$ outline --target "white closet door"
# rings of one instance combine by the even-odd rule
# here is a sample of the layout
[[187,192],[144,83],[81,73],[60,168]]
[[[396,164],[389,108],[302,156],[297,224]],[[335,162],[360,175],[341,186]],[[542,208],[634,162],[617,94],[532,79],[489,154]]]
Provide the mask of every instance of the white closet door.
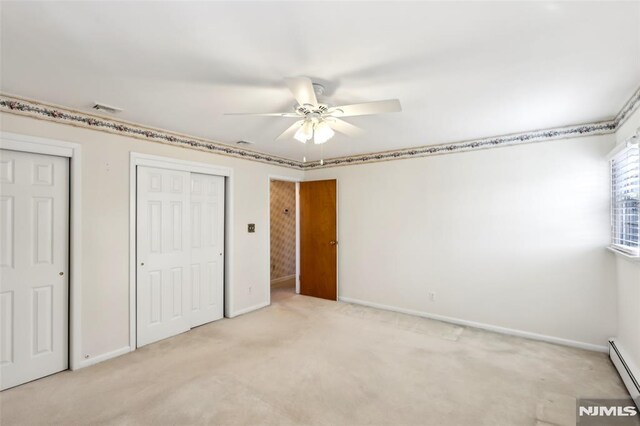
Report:
[[186,172],[138,166],[137,188],[137,346],[142,346],[189,330],[191,326],[190,313],[190,271],[191,259],[189,222],[190,174]]
[[67,158],[11,151],[1,150],[0,156],[0,385],[3,390],[68,368],[68,234],[69,212],[69,170]]
[[191,263],[190,267],[191,285],[191,326],[193,327],[219,319],[223,317],[224,259],[224,204],[225,196],[224,177],[191,173]]

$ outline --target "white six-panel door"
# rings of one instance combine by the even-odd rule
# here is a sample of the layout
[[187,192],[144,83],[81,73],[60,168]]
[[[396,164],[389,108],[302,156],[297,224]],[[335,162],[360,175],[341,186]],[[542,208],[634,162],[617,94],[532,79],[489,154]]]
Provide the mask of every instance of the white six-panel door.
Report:
[[145,167],[138,167],[137,209],[137,344],[141,346],[185,331],[190,328],[189,301],[190,240],[189,235],[189,211],[190,177],[188,172]]
[[138,166],[137,174],[137,347],[142,346],[184,332],[195,326],[218,319],[223,317],[224,231],[224,178],[166,169]]
[[69,214],[69,164],[67,158],[5,150],[0,150],[0,157],[0,339],[0,385],[4,389],[60,371],[68,368],[68,236]]
[[191,173],[191,268],[190,272],[191,286],[191,326],[193,327],[219,319],[223,317],[224,259],[224,177]]

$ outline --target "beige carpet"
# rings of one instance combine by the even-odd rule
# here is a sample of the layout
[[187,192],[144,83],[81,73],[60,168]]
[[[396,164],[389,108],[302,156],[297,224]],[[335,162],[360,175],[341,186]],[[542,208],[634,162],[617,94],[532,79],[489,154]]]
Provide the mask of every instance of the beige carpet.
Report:
[[19,424],[220,424],[415,425],[575,425],[575,397],[629,397],[606,355],[506,336],[415,317],[295,295],[290,289],[274,290],[271,307],[233,319],[225,319],[138,350],[130,354],[75,372],[64,372],[0,393],[0,419],[3,426]]

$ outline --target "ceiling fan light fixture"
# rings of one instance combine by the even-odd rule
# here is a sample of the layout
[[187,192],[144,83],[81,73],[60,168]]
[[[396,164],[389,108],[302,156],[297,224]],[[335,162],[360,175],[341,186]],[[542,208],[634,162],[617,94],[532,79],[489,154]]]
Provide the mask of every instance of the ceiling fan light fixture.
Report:
[[331,127],[327,122],[323,120],[318,123],[315,127],[314,138],[314,144],[321,144],[325,143],[332,138],[335,134],[334,130]]
[[299,119],[279,135],[275,140],[283,140],[293,138],[303,143],[313,139],[315,144],[324,144],[333,137],[336,131],[348,136],[358,136],[363,132],[356,126],[341,119],[347,117],[371,115],[403,111],[398,99],[391,99],[336,106],[322,102],[318,102],[318,97],[324,94],[324,86],[313,82],[309,77],[292,77],[284,79],[296,102],[291,110],[286,112],[264,113],[232,113],[228,115],[246,115],[294,118]]
[[293,138],[302,143],[306,143],[307,141],[306,137],[305,139],[304,133],[303,135],[299,129],[294,136],[295,137]]
[[303,143],[305,143],[313,137],[314,131],[314,123],[310,120],[305,120],[297,131],[294,136],[295,139]]

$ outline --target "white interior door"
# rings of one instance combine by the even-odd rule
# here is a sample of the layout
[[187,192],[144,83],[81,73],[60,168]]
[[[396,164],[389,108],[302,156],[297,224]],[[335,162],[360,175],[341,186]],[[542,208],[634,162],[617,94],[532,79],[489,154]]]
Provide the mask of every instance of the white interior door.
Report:
[[190,191],[190,176],[188,172],[146,167],[138,167],[137,178],[137,346],[141,346],[190,330],[190,267],[191,263],[189,207]]
[[68,158],[4,150],[0,150],[0,385],[3,390],[68,368],[68,285],[69,167]]
[[191,326],[193,327],[219,319],[223,317],[224,259],[224,177],[191,173],[191,264],[190,268],[191,286]]

